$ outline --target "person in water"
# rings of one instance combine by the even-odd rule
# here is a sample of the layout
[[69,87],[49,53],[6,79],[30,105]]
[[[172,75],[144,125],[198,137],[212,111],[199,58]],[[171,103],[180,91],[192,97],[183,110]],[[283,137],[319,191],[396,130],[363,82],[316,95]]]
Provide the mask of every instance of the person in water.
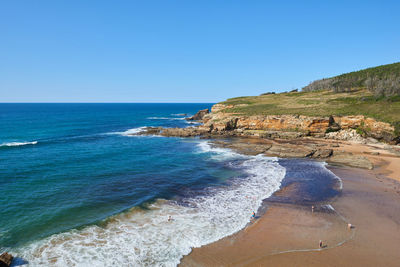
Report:
[[172,222],[172,217],[170,215],[168,218],[169,223],[171,220]]

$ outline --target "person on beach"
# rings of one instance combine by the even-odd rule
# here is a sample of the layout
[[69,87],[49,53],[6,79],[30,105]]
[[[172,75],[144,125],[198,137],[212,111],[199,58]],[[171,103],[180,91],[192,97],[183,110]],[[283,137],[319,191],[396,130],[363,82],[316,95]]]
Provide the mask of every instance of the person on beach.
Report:
[[255,212],[253,210],[252,215],[252,219],[255,219]]
[[320,240],[319,243],[319,248],[322,248],[323,246],[322,240]]
[[315,208],[313,204],[311,208],[312,210],[313,213]]

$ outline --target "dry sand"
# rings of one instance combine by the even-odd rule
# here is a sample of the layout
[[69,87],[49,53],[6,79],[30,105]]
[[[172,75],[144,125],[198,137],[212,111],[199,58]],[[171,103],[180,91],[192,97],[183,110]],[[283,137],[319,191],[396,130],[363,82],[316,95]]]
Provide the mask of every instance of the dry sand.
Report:
[[[383,174],[400,181],[400,165],[399,158],[395,157],[378,145],[372,146],[346,143],[339,148],[368,156],[374,163],[382,165],[372,171],[343,167],[330,167],[332,171],[343,180],[343,190],[341,196],[333,200],[331,204],[340,215],[317,211],[312,213],[310,207],[269,203],[269,208],[263,216],[238,233],[208,245],[193,250],[191,254],[183,258],[180,266],[400,266],[400,183],[392,179],[385,178]],[[327,247],[319,251],[318,243],[321,238]],[[353,224],[355,228],[351,230],[347,229],[347,221]],[[379,155],[371,155],[375,152],[379,152]],[[291,252],[284,251],[299,250]]]

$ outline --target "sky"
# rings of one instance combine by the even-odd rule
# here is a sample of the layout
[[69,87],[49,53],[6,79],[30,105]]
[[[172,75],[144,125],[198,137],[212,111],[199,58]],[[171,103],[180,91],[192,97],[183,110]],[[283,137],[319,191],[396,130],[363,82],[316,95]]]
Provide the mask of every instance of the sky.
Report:
[[339,0],[331,1],[224,1],[220,0],[176,1],[169,0],[155,1],[73,1],[14,0],[0,2],[0,102],[204,102],[215,103],[231,97],[259,94],[270,91],[281,92],[304,87],[311,81],[369,67],[400,61],[400,1],[343,1]]

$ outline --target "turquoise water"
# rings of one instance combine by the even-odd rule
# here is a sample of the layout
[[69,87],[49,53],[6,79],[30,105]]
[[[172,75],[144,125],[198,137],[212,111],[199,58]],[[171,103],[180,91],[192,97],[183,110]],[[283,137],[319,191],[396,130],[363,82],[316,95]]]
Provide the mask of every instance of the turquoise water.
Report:
[[[133,138],[118,134],[133,128],[144,126],[159,125],[169,127],[188,127],[187,123],[177,114],[186,113],[192,114],[201,108],[210,108],[208,104],[0,104],[0,158],[0,208],[3,218],[0,222],[0,246],[13,247],[58,232],[96,222],[133,206],[137,206],[157,198],[170,198],[183,187],[203,186],[208,183],[219,183],[218,177],[212,173],[212,162],[201,161],[201,155],[192,153],[193,145],[188,142],[170,138]],[[197,171],[188,178],[193,161],[197,162]],[[21,144],[35,141],[36,144]]]
[[280,163],[278,159],[259,156],[242,156],[231,151],[212,147],[207,141],[196,138],[168,138],[156,136],[129,136],[129,133],[140,131],[143,126],[186,127],[192,126],[183,119],[201,109],[210,108],[212,104],[0,104],[0,249],[9,251],[31,266],[176,266],[182,256],[190,253],[191,248],[207,244],[238,231],[249,222],[251,213],[259,208],[263,199],[267,198],[283,184],[301,180],[310,181],[309,173],[313,173],[310,182],[304,184],[304,190],[323,192],[322,188],[335,178],[321,164],[286,160]]

